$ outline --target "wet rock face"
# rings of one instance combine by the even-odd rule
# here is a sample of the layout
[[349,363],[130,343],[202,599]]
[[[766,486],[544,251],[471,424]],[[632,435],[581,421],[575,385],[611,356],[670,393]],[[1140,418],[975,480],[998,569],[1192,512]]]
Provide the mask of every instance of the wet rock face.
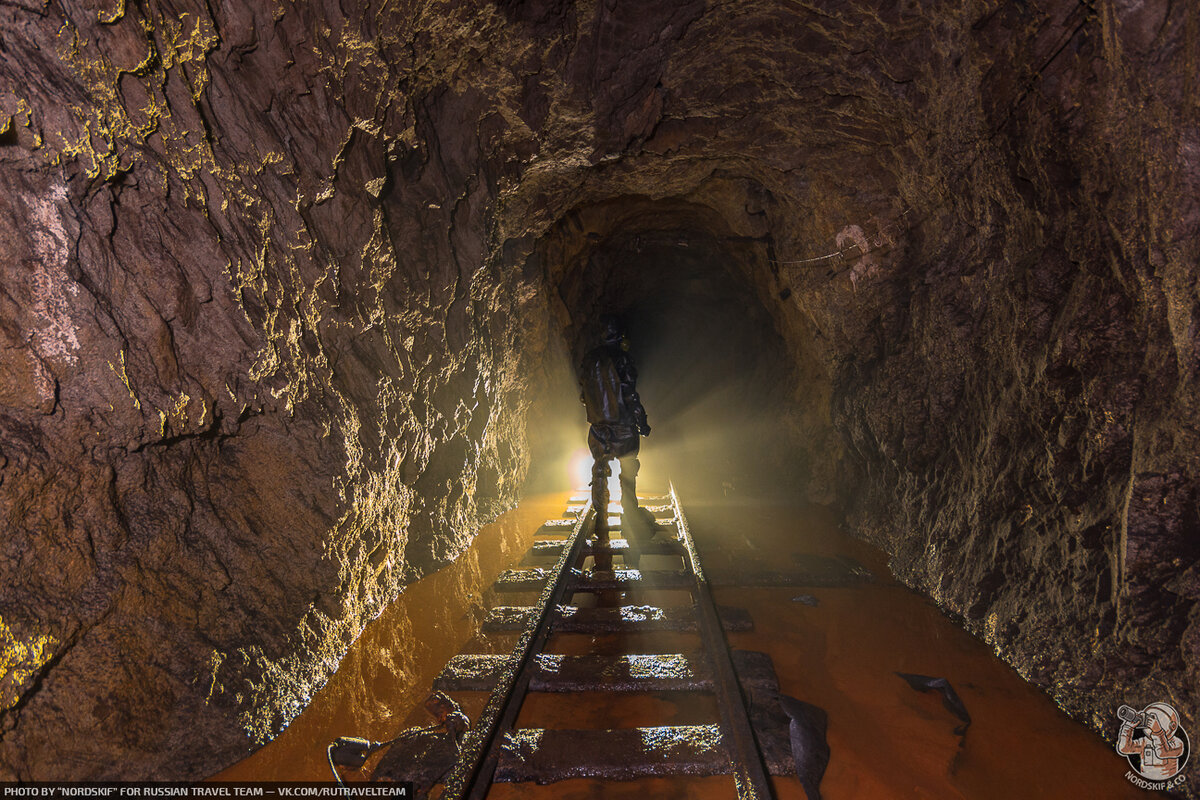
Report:
[[529,457],[523,424],[562,373],[553,363],[581,337],[599,290],[616,303],[653,261],[620,258],[638,242],[689,241],[746,287],[737,297],[774,345],[748,359],[789,372],[778,413],[807,473],[792,492],[847,505],[849,525],[894,554],[897,573],[930,593],[1078,716],[1107,726],[1116,701],[1168,700],[1194,719],[1200,659],[1196,281],[1200,140],[1195,121],[1198,11],[1165,2],[898,3],[673,3],[511,1],[457,5],[205,4],[0,4],[7,45],[0,54],[0,508],[8,533],[0,544],[0,773],[25,777],[193,777],[211,773],[281,728],[329,673],[363,623],[408,582],[458,554],[482,521],[513,501]]
[[486,204],[495,176],[480,171],[489,133],[470,124],[486,100],[479,92],[432,89],[410,104],[381,102],[370,75],[395,82],[368,32],[315,8],[282,15],[233,3],[210,15],[205,5],[158,6],[149,14],[117,2],[109,7],[8,4],[0,12],[13,46],[0,56],[4,87],[0,222],[0,510],[7,533],[0,542],[0,775],[26,777],[204,777],[274,734],[306,703],[359,631],[403,585],[457,555],[482,523],[513,502],[525,467],[521,375],[545,344],[526,279],[497,269],[486,249]]
[[[914,165],[898,181],[915,221],[901,249],[861,273],[879,311],[869,327],[844,326],[867,346],[843,350],[835,367],[833,417],[866,493],[851,502],[850,524],[891,551],[898,574],[929,592],[1073,714],[1112,736],[1114,709],[1123,697],[1160,697],[1194,718],[1198,705],[1195,565],[1200,554],[1197,394],[1197,142],[1194,83],[1181,70],[1194,53],[1195,12],[1167,14],[1167,4],[1105,5],[1093,16],[1053,7],[1033,40],[1013,39],[1005,56],[1000,33],[1029,18],[1006,6],[975,23],[958,72],[928,106],[933,135],[914,148]],[[1017,79],[1022,69],[1000,69],[1004,63],[1036,65],[1036,77]],[[903,188],[925,186],[923,200]]]

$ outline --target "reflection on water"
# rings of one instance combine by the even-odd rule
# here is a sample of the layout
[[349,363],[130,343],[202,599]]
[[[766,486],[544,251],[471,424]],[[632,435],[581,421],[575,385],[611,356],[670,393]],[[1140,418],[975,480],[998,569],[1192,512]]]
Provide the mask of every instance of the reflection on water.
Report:
[[[537,529],[546,519],[560,515],[567,497],[566,492],[525,498],[520,507],[501,516],[495,523],[484,527],[466,552],[454,563],[407,587],[397,600],[371,623],[346,655],[336,673],[302,714],[275,740],[214,778],[220,780],[331,780],[325,748],[336,736],[351,735],[378,741],[390,739],[404,726],[432,724],[422,705],[438,672],[478,631],[486,605],[498,605],[490,594],[491,583],[501,571],[516,564],[530,547]],[[501,651],[511,647],[508,637],[496,637]]]
[[[784,693],[824,708],[828,712],[831,759],[820,791],[829,800],[840,798],[1115,798],[1140,796],[1124,779],[1125,763],[1102,739],[1061,712],[1046,695],[1027,684],[986,645],[953,623],[926,598],[891,580],[882,553],[838,533],[833,519],[821,510],[772,507],[685,507],[701,548],[734,562],[740,553],[717,540],[720,531],[744,531],[753,546],[784,563],[795,553],[852,557],[872,569],[878,581],[844,588],[716,588],[719,603],[748,607],[755,621],[755,632],[729,634],[733,647],[764,651],[772,656]],[[939,694],[914,692],[896,671],[946,677],[959,693],[973,720],[964,740],[953,733],[960,721],[944,708]],[[803,798],[798,779],[775,779],[780,798]],[[817,597],[817,607],[791,601],[798,591]],[[710,576],[719,581],[719,558],[706,558]]]
[[[727,634],[732,646],[771,654],[783,692],[828,711],[831,758],[821,789],[824,798],[1119,798],[1142,796],[1125,781],[1126,762],[1103,740],[1059,711],[1045,695],[1025,683],[984,644],[956,626],[925,598],[890,580],[883,555],[864,544],[842,537],[825,511],[793,507],[695,503],[685,508],[719,604],[748,608],[755,622],[754,632]],[[474,636],[480,616],[469,611],[495,575],[519,560],[541,521],[562,512],[566,495],[531,500],[483,533],[464,559],[413,586],[369,628],[329,685],[281,737],[219,778],[327,778],[323,746],[337,734],[387,739],[404,725],[429,724],[419,707],[441,667],[457,652],[507,652],[515,636]],[[716,723],[718,710],[710,694],[680,692],[622,693],[529,694],[517,724],[536,728],[643,727]],[[714,800],[737,797],[731,776],[705,778],[656,778],[614,783],[580,779],[546,785],[495,785],[488,798],[622,799],[695,798]],[[846,588],[789,587],[740,589],[720,586],[721,577],[752,554],[757,559],[782,565],[794,563],[793,555],[850,556],[869,567],[879,580]],[[559,654],[694,653],[702,646],[695,633],[655,632],[552,636],[546,651]],[[895,672],[947,677],[960,695],[973,720],[964,740],[953,733],[959,721],[943,707],[938,694],[913,691]],[[620,617],[637,621],[658,616],[659,597],[643,592],[623,597]],[[773,779],[779,800],[801,800],[805,794],[794,776]],[[454,694],[473,720],[487,700],[483,692]],[[629,672],[663,669],[663,662],[628,659]],[[801,592],[817,598],[816,607],[791,600]]]
[[[984,644],[956,626],[926,598],[890,580],[884,556],[868,546],[842,536],[826,512],[806,508],[687,505],[686,510],[708,574],[716,582],[749,557],[781,565],[794,564],[793,553],[851,557],[871,568],[879,580],[844,588],[715,588],[717,603],[748,608],[756,623],[754,632],[727,634],[734,647],[770,653],[784,693],[825,708],[829,715],[830,764],[820,788],[824,798],[953,798],[1009,800],[1013,798],[1122,798],[1142,795],[1124,780],[1125,762],[1104,741],[1057,709],[1047,696],[1025,683]],[[524,709],[522,723],[560,729],[595,724],[634,726],[716,722],[716,704],[701,709],[684,693],[659,693],[618,697],[584,693],[568,696],[530,695],[535,709]],[[562,800],[643,800],[647,798],[689,798],[731,800],[737,796],[732,777],[647,779],[618,783],[577,779],[544,786],[528,784],[493,786],[488,800],[539,798]],[[555,652],[693,652],[701,644],[694,634],[653,634],[553,637]],[[895,672],[913,672],[949,678],[974,720],[963,741],[953,733],[959,721],[943,707],[940,696],[913,691]],[[778,800],[803,800],[805,793],[796,777],[773,778]],[[800,592],[818,598],[817,607],[792,601]],[[630,618],[640,618],[645,610],[627,606]]]

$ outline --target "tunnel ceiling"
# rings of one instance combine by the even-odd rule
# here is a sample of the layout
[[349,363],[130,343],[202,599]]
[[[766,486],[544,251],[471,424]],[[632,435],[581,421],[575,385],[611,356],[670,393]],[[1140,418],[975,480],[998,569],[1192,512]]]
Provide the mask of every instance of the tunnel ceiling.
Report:
[[771,309],[778,310],[781,298],[771,298],[763,293],[778,282],[778,269],[768,260],[770,234],[747,223],[736,229],[719,212],[709,207],[675,199],[654,199],[642,196],[623,196],[569,212],[537,240],[536,250],[529,258],[531,268],[544,274],[558,313],[576,357],[587,347],[597,318],[604,313],[625,314],[650,298],[671,298],[691,284],[701,284],[728,295],[727,300],[751,317],[769,317]]
[[[712,286],[737,278],[750,330],[776,344],[788,380],[767,388],[779,432],[798,455],[787,493],[840,506],[849,529],[889,550],[897,576],[925,591],[1079,719],[1106,726],[1112,706],[1133,696],[1167,700],[1194,720],[1200,656],[1197,387],[1200,136],[1197,125],[1198,10],[1167,0],[740,3],[531,0],[488,3],[82,3],[0,3],[0,216],[0,511],[9,534],[0,543],[0,777],[201,777],[285,727],[326,678],[364,623],[408,583],[458,555],[482,522],[514,503],[533,451],[525,424],[571,386],[567,363],[597,299],[666,283],[649,270],[691,263]],[[662,258],[624,260],[642,237]]]

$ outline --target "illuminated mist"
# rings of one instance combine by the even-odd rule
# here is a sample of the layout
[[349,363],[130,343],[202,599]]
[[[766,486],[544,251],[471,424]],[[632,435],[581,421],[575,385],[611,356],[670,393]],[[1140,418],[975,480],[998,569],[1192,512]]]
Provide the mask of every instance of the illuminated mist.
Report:
[[[795,381],[782,341],[766,309],[745,280],[734,272],[744,267],[711,237],[682,230],[616,234],[591,252],[585,263],[571,275],[564,296],[577,299],[569,329],[531,412],[530,437],[534,461],[528,486],[537,491],[585,486],[591,476],[586,444],[587,426],[573,366],[596,341],[595,324],[601,313],[619,313],[626,321],[639,376],[638,387],[653,433],[642,441],[639,489],[664,489],[669,479],[695,493],[716,493],[724,497],[790,493],[802,467],[794,453],[787,418]],[[617,499],[615,473],[611,485]]]

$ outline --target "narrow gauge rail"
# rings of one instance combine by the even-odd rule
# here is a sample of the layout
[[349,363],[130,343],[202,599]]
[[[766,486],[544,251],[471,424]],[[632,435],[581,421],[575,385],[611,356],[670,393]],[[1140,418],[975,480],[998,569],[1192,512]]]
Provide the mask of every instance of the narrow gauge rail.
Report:
[[[522,631],[510,656],[457,656],[438,679],[442,688],[492,688],[492,695],[461,746],[459,759],[444,783],[443,800],[483,800],[493,782],[533,780],[543,784],[568,777],[627,779],[653,775],[733,775],[739,800],[764,800],[774,795],[735,666],[748,675],[756,666],[734,658],[723,631],[751,628],[748,614],[716,606],[674,485],[667,496],[645,498],[646,503],[669,501],[669,518],[661,524],[676,527],[677,537],[641,549],[642,554],[680,555],[683,571],[644,571],[626,568],[603,572],[580,569],[585,559],[594,552],[590,535],[596,514],[589,501],[578,509],[578,518],[566,539],[536,541],[532,554],[559,555],[553,569],[509,570],[496,583],[500,591],[542,590],[537,606],[494,608],[485,627]],[[585,688],[614,691],[679,689],[710,691],[716,696],[720,724],[609,730],[547,731],[514,727],[528,691],[577,691]],[[689,655],[560,656],[543,653],[550,635],[556,632],[609,632],[628,630],[696,630],[702,641],[702,652]],[[568,605],[575,592],[612,592],[636,586],[690,590],[693,606],[680,609],[632,606],[586,609]],[[614,538],[609,545],[613,553],[627,552],[628,541]]]

